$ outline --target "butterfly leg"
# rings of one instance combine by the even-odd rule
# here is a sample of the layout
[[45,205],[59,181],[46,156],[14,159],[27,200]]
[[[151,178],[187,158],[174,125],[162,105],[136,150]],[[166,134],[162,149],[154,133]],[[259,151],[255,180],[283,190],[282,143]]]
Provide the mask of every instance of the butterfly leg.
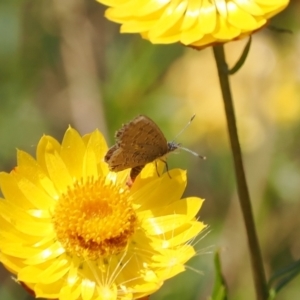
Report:
[[[170,175],[168,165],[166,160],[162,159],[159,160],[162,161],[165,165],[169,178],[172,179],[172,177]],[[157,166],[156,164],[156,168],[157,170]]]
[[157,162],[155,159],[155,163],[156,171],[159,178],[160,176],[160,175],[158,171]]

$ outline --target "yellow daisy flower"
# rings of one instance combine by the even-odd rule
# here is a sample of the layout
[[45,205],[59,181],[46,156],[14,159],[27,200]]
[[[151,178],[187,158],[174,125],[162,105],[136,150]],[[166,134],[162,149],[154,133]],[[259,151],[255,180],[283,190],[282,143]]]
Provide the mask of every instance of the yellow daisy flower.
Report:
[[267,20],[285,8],[289,1],[287,0],[138,0],[96,0],[110,7],[105,14],[109,20],[122,24],[121,28],[121,32],[126,33],[140,33],[144,38],[149,40],[155,44],[166,44],[178,42],[196,47],[201,47],[216,43],[221,43],[246,36],[265,25]]
[[35,296],[51,299],[70,300],[76,299],[89,300],[137,299],[152,293],[161,287],[164,281],[184,270],[184,265],[195,253],[190,241],[198,235],[206,226],[195,218],[204,200],[194,197],[180,199],[186,186],[186,173],[178,168],[157,177],[154,164],[148,164],[130,189],[126,184],[128,171],[117,173],[110,172],[103,159],[108,147],[99,130],[82,137],[74,129],[68,128],[61,144],[50,136],[43,136],[38,144],[36,159],[21,150],[17,152],[18,165],[11,173],[0,172],[0,181],[3,198],[0,202],[0,260],[6,268],[16,276],[17,280],[34,292]]

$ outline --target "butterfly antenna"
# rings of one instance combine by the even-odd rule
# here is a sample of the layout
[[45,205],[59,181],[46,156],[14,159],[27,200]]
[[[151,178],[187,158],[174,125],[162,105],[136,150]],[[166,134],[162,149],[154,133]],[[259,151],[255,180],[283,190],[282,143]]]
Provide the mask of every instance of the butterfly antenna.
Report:
[[173,140],[173,142],[177,147],[178,148],[190,153],[204,160],[207,158],[204,156],[202,156],[195,152],[187,148],[181,146],[181,145],[174,142],[179,135],[182,134],[183,130],[184,132],[185,130],[191,123],[195,117],[196,115],[194,114],[189,121],[181,131],[177,134]]
[[173,140],[174,142],[176,140],[178,136],[182,134],[185,130],[191,123],[195,117],[197,115],[194,114],[189,121],[181,131],[177,134]]
[[195,152],[187,148],[180,146],[178,146],[178,148],[190,153],[193,154],[193,155],[198,157],[204,160],[207,158],[204,156],[202,156]]

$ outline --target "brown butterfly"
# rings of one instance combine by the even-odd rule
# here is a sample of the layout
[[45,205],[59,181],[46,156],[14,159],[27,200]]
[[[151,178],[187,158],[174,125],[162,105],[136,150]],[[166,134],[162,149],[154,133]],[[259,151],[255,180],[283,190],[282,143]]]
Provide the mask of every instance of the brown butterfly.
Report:
[[[115,171],[116,172],[131,168],[130,176],[133,181],[138,175],[146,164],[155,161],[156,159],[160,159],[166,163],[164,156],[173,151],[179,148],[191,152],[195,155],[199,156],[198,154],[193,152],[188,149],[182,147],[177,143],[173,141],[172,142],[168,142],[159,127],[149,118],[143,115],[139,115],[131,121],[124,125],[117,131],[115,136],[116,140],[116,144],[109,149],[104,158],[105,162],[107,162],[111,171]],[[193,117],[189,123],[193,120],[194,116]],[[184,129],[189,125],[188,123]]]

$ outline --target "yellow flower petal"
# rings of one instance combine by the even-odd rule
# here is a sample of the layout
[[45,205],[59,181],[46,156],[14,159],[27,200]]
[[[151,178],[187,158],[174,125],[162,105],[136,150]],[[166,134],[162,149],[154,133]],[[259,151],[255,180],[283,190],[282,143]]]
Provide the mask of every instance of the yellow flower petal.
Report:
[[[144,181],[142,177],[138,177],[135,182],[131,189],[133,198],[141,198],[145,200],[141,205],[141,209],[145,210],[156,205],[162,204],[166,205],[180,198],[182,195],[186,186],[186,173],[181,170],[175,169],[168,172],[170,173],[165,173],[155,180],[148,184],[150,185],[145,185],[147,179]],[[147,200],[151,200],[148,203]]]
[[170,29],[178,22],[179,22],[183,15],[183,13],[186,9],[187,4],[187,0],[174,0],[169,4],[162,14],[153,28],[149,30],[149,37],[150,39],[154,39],[163,35]]
[[189,29],[197,22],[201,7],[201,2],[197,0],[192,0],[194,1],[188,1],[187,6],[186,12],[181,26],[181,30],[184,31]]
[[[233,2],[229,1],[227,5],[228,13],[228,23],[229,23],[234,26],[234,27],[239,28],[242,30],[249,31],[255,30],[257,27],[257,23],[258,23],[254,17],[243,10]],[[264,20],[263,23],[259,22],[260,27],[266,23],[266,20]]]
[[148,39],[153,43],[159,43],[163,44],[179,42],[188,45],[199,47],[207,46],[212,44],[229,41],[233,39],[242,38],[257,30],[266,24],[267,20],[285,8],[289,1],[285,0],[213,0],[139,0],[141,1],[127,0],[120,1],[96,0],[110,7],[106,11],[105,16],[110,20],[121,24],[121,32],[126,33],[140,33],[144,39]]
[[57,191],[53,183],[49,178],[45,172],[32,156],[22,151],[18,151],[17,153],[18,163],[18,167],[16,171],[17,173],[30,178],[34,184],[45,190],[46,193],[52,198],[57,196]]
[[33,178],[35,177],[28,177],[26,178],[21,172],[16,172],[12,174],[15,179],[17,183],[18,189],[22,191],[22,193],[26,198],[34,207],[35,208],[43,209],[47,209],[52,205],[53,207],[54,203],[53,198],[52,198],[42,189],[35,183],[29,181],[27,178]]
[[81,295],[83,299],[84,300],[88,300],[92,299],[94,292],[95,286],[95,282],[91,281],[87,279],[85,279],[82,281],[81,288]]
[[23,261],[24,260],[9,256],[8,256],[3,253],[0,252],[0,259],[4,267],[9,271],[14,274],[17,274],[18,271],[24,267]]
[[[45,159],[45,155],[50,151],[55,152],[60,152],[61,147],[57,140],[50,136],[43,136],[39,142],[38,144],[36,153],[37,157],[37,161],[41,167],[45,170],[47,170]],[[47,152],[46,150],[47,148]]]
[[227,18],[227,2],[229,1],[225,0],[215,0],[214,2],[219,15],[222,17]]
[[238,28],[234,27],[229,24],[228,20],[221,17],[220,16],[217,20],[217,26],[216,30],[214,34],[214,37],[219,41],[225,40],[229,37],[231,39],[232,39],[241,34],[241,30]]
[[66,260],[59,259],[61,260],[54,260],[49,267],[45,269],[45,271],[40,274],[40,275],[42,279],[42,283],[46,284],[50,284],[57,281],[61,278],[68,272],[68,268],[67,267],[68,262],[67,258]]
[[[189,244],[206,226],[195,219],[203,200],[195,197],[181,199],[186,186],[186,172],[178,169],[163,173],[164,163],[147,164],[130,189],[126,184],[130,169],[117,173],[110,172],[103,158],[108,148],[99,130],[82,137],[71,127],[66,132],[61,146],[54,138],[43,136],[37,147],[37,160],[22,151],[18,151],[18,166],[10,173],[0,173],[1,190],[4,197],[0,202],[0,260],[7,269],[16,275],[19,281],[34,292],[36,297],[65,300],[98,300],[137,299],[151,294],[161,287],[165,279],[171,277],[184,270],[184,265],[189,258],[194,255],[193,248]],[[142,9],[136,11],[142,13]]]
[[166,233],[162,233],[162,239],[164,240],[163,245],[168,245],[168,247],[174,247],[180,245],[182,245],[183,242],[187,242],[191,240],[198,232],[200,232],[206,228],[206,227],[207,226],[200,222],[195,222],[195,221],[186,224]]
[[108,174],[108,166],[104,162],[104,157],[107,150],[106,143],[102,135],[99,131],[96,131],[91,134],[83,137],[86,147],[84,155],[82,176],[86,179],[94,177],[96,179],[99,175]]
[[[65,134],[62,143],[60,153],[60,155],[65,164],[67,169],[71,176],[76,178],[81,177],[82,173],[82,169],[83,159],[85,152],[85,146],[83,141],[81,137],[78,133],[78,132],[71,128],[68,128],[68,129]],[[76,151],[73,150],[76,149]]]
[[183,262],[188,260],[195,255],[195,251],[194,251],[193,247],[186,245],[184,248],[179,251],[175,251],[168,249],[164,250],[162,256],[155,256],[154,258],[157,262],[155,265],[160,268],[159,275],[164,278],[167,279],[172,277],[184,271],[185,269]]
[[200,10],[198,16],[198,27],[200,31],[201,32],[205,34],[211,33],[215,30],[216,26],[216,22],[217,16],[216,7],[211,3],[207,0],[203,0],[201,9]]
[[36,298],[45,298],[56,299],[60,296],[59,295],[61,284],[61,280],[57,281],[47,285],[42,283],[38,283],[33,286],[32,288],[35,292],[36,296]]
[[5,198],[11,202],[12,203],[21,208],[26,209],[31,208],[32,205],[30,201],[29,202],[19,188],[16,180],[12,175],[2,172],[0,174],[0,180],[1,190]]
[[51,245],[46,247],[44,246],[42,251],[40,250],[38,254],[34,255],[31,255],[26,261],[27,264],[30,265],[34,265],[42,263],[46,261],[54,259],[62,254],[66,253],[65,252],[65,250],[57,241],[56,243],[54,239],[53,240]]
[[71,186],[73,182],[73,179],[62,158],[56,150],[54,153],[50,150],[46,149],[47,153],[45,157],[45,161],[47,170],[49,175],[49,177],[53,182],[56,188],[62,192],[66,192],[68,186]]
[[256,3],[254,1],[248,0],[235,0],[236,5],[238,6],[245,11],[254,16],[260,16],[264,14],[264,12],[262,8]]

